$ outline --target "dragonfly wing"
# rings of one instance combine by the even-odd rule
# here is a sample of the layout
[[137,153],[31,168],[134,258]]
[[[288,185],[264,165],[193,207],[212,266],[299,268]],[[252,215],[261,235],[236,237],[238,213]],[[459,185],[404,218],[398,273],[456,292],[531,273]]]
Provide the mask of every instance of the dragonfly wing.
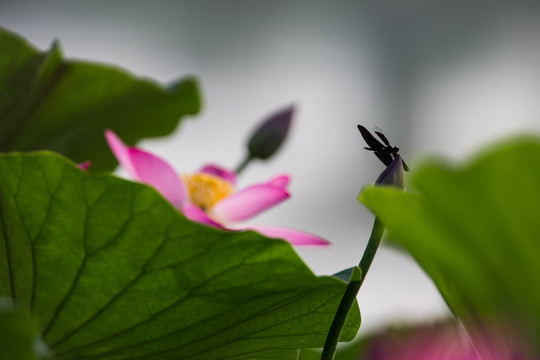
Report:
[[382,150],[385,146],[373,136],[366,128],[361,125],[357,125],[358,128],[362,136],[371,149],[375,151],[378,150]]
[[380,128],[376,127],[373,129],[374,131],[384,143],[385,144],[388,146],[390,146],[390,142],[389,141],[384,134]]

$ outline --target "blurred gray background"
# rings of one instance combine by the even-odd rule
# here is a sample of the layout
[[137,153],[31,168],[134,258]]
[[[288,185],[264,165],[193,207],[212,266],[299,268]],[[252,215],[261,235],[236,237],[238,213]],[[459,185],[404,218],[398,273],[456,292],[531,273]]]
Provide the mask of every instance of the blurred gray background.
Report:
[[[534,2],[462,1],[383,1],[377,2],[331,1],[74,1],[0,1],[0,25],[23,36],[40,49],[47,49],[54,39],[59,39],[67,58],[94,60],[120,66],[135,74],[167,83],[182,75],[192,74],[200,79],[204,100],[203,114],[185,122],[178,132],[167,138],[144,142],[140,145],[167,158],[179,171],[190,172],[211,161],[234,168],[244,155],[244,143],[257,122],[270,113],[292,102],[298,106],[291,137],[273,161],[251,165],[239,180],[242,187],[284,172],[292,175],[292,199],[255,219],[252,223],[292,226],[323,235],[334,244],[329,248],[297,248],[299,254],[316,274],[331,274],[357,263],[368,238],[374,216],[355,200],[361,187],[374,181],[384,166],[367,150],[355,124],[381,127],[392,142],[402,148],[401,154],[413,169],[423,157],[436,155],[458,162],[487,144],[509,135],[540,132],[540,3]],[[359,295],[363,321],[361,333],[395,322],[429,320],[449,314],[432,283],[406,254],[383,245]]]

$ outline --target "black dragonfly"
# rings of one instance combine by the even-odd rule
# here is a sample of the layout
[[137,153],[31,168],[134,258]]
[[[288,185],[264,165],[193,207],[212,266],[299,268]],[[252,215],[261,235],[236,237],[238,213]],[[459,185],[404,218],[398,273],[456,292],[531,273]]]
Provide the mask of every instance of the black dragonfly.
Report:
[[[397,157],[400,149],[396,146],[392,146],[380,128],[374,128],[374,132],[382,141],[382,143],[369,132],[365,127],[361,125],[357,125],[358,128],[362,136],[366,142],[370,146],[364,148],[370,151],[373,151],[376,156],[387,166]],[[403,161],[403,167],[405,171],[409,171],[408,167]]]

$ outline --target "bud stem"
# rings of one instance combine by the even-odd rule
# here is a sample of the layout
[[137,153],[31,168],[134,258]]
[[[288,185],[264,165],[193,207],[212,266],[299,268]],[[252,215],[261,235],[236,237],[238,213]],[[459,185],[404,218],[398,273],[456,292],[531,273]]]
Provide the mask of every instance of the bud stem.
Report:
[[254,157],[248,154],[244,159],[237,167],[235,171],[238,176],[247,166],[254,158]]
[[333,360],[336,352],[338,342],[340,337],[348,315],[353,305],[361,286],[370,267],[381,241],[384,230],[384,226],[381,222],[376,216],[369,240],[360,262],[359,266],[362,272],[360,280],[349,282],[335,315],[328,334],[326,340],[320,360]]

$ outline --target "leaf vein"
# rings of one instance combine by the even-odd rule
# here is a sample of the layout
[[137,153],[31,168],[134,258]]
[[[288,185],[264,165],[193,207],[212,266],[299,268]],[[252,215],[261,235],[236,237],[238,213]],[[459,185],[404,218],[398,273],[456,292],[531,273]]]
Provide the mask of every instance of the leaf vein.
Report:
[[[54,197],[58,194],[58,192],[61,187],[64,180],[66,166],[65,165],[62,167],[61,180],[58,186],[52,193],[47,181],[44,181],[47,185],[49,192],[49,198],[46,209],[44,217],[36,234],[35,238],[31,239],[30,243],[32,256],[32,286],[30,302],[30,311],[32,311],[34,306],[36,291],[37,268],[36,261],[35,250],[34,246],[38,239],[41,235],[47,221],[53,201]],[[42,166],[41,170],[44,176],[47,176]],[[17,207],[18,210],[18,204]]]
[[[98,339],[86,344],[62,353],[58,353],[58,355],[64,355],[90,346],[105,340],[109,340],[114,337],[119,336],[145,324],[151,321],[165,312],[177,306],[187,299],[190,296],[194,294],[196,290],[202,287],[224,273],[232,270],[240,266],[252,255],[258,251],[261,246],[255,248],[255,250],[245,255],[241,262],[207,279],[191,289],[181,298],[158,311],[137,323],[123,329],[113,334],[108,335],[106,338]],[[155,341],[169,336],[177,332],[184,330],[184,328],[160,336],[147,341],[138,343],[134,345],[130,345],[120,349],[128,348]],[[216,240],[209,248],[216,246],[221,242],[217,241]],[[50,346],[52,347],[56,346],[60,343],[58,342]],[[212,318],[221,314],[217,314],[209,317]],[[127,286],[122,292],[127,290]],[[122,294],[118,294],[117,298]],[[119,350],[118,348],[113,351]],[[101,357],[104,354],[100,354]],[[225,310],[229,311],[230,309]],[[208,320],[206,319],[202,321]]]
[[[213,315],[205,319],[198,322],[162,335],[156,338],[134,344],[129,345],[98,354],[91,355],[84,357],[79,357],[79,360],[98,358],[124,350],[155,342],[170,336],[196,327],[205,322],[208,322],[226,313],[232,309],[228,308],[221,312]],[[206,338],[213,337],[230,330],[235,327],[242,325],[246,322],[257,318],[268,313],[266,310],[248,319],[243,319],[236,323],[230,326],[216,331],[206,336]],[[241,307],[255,300],[262,299],[280,294],[290,294],[290,290],[288,289],[281,292],[268,294],[251,298],[242,303],[234,305],[234,308]],[[288,304],[301,299],[309,295],[310,290],[308,289],[305,293],[295,294],[289,298],[275,304],[275,307],[281,307],[281,304]],[[206,341],[206,339],[196,339],[196,340],[183,344],[173,348],[154,353],[146,354],[142,357],[164,353],[192,345],[197,343]],[[83,348],[96,343],[97,342],[80,347]],[[69,351],[58,355],[64,355],[73,351]],[[130,359],[136,359],[141,357],[135,357]],[[216,348],[226,345],[225,343]],[[201,354],[199,353],[192,355],[195,356]]]
[[[86,244],[88,224],[89,211],[87,211],[84,224],[85,234],[84,239],[83,237],[84,247],[83,245],[85,255],[75,279],[59,307],[55,313],[55,317],[67,301],[70,294],[72,292],[78,281],[85,265],[87,261],[92,255],[97,253],[100,250],[95,250],[88,253]],[[49,345],[53,348],[68,339],[72,336],[78,331],[86,326],[92,319],[105,310],[103,308],[99,310],[92,316],[80,325],[67,333],[61,338],[52,344]],[[114,240],[119,238],[122,233],[124,232],[128,225],[131,221],[132,217],[129,217],[122,225],[116,234],[112,238],[110,241],[106,242],[106,244],[97,249],[101,249],[111,244]],[[106,308],[109,306],[109,302],[103,307]],[[131,200],[133,203],[133,196]],[[103,197],[103,194],[99,195]],[[115,299],[115,296],[112,297]]]

